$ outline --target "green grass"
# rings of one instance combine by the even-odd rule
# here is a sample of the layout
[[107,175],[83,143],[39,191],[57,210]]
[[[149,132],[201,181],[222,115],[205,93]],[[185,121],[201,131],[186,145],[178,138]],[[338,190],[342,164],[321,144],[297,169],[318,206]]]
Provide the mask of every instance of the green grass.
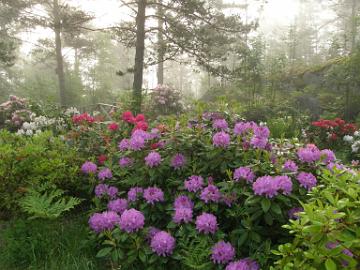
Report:
[[35,269],[38,270],[82,270],[103,269],[95,259],[96,249],[93,243],[88,240],[87,221],[86,217],[69,217],[54,221],[40,220],[30,220],[18,219],[2,224],[0,228],[0,269],[15,270]]

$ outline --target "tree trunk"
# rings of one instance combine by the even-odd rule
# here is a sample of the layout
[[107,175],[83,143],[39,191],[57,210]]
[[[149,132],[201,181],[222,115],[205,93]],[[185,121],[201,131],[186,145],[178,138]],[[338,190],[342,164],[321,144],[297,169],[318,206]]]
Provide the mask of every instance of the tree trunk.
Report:
[[65,81],[64,66],[62,52],[61,31],[61,23],[59,13],[59,5],[58,0],[54,0],[53,12],[54,16],[54,27],[55,37],[56,53],[56,57],[57,65],[56,72],[58,77],[59,85],[59,89],[60,105],[65,107],[66,103],[66,90]]
[[136,20],[136,27],[137,25],[136,33],[136,47],[135,60],[134,71],[133,94],[133,111],[136,113],[141,112],[142,96],[143,71],[144,65],[144,61],[145,39],[145,15],[147,3],[147,0],[138,0],[138,10]]
[[[158,19],[158,28],[159,28],[157,37],[158,39],[158,59],[157,74],[157,78],[158,84],[164,84],[164,56],[165,52],[164,43],[163,33],[162,33],[164,25],[164,21],[161,18],[163,17],[164,13],[163,7],[160,5],[158,5],[157,13]],[[162,0],[159,0],[159,3],[162,4]]]
[[356,47],[356,42],[357,24],[356,7],[356,1],[359,1],[357,0],[352,0],[352,4],[351,21],[351,52],[355,52],[354,51]]

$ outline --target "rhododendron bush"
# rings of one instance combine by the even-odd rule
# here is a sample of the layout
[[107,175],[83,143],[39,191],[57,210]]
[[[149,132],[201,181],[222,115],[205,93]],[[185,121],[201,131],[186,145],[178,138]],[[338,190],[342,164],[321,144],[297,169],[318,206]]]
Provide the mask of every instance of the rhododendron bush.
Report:
[[[308,192],[319,184],[318,176],[324,167],[331,170],[336,166],[340,167],[332,150],[320,150],[314,145],[301,145],[296,141],[274,141],[270,139],[269,129],[263,125],[223,118],[221,114],[207,113],[186,125],[148,127],[148,123],[137,125],[146,118],[138,120],[130,113],[123,113],[122,121],[113,125],[113,135],[109,134],[109,140],[117,144],[117,149],[108,150],[107,159],[100,162],[91,158],[81,166],[82,173],[98,183],[94,189],[94,208],[89,219],[89,226],[99,244],[98,257],[107,257],[114,267],[120,266],[125,269],[225,269],[259,269],[268,267],[274,260],[271,250],[292,238],[282,226],[291,218],[296,218],[301,209],[300,202],[306,200]],[[116,126],[128,127],[128,137],[120,138]]]

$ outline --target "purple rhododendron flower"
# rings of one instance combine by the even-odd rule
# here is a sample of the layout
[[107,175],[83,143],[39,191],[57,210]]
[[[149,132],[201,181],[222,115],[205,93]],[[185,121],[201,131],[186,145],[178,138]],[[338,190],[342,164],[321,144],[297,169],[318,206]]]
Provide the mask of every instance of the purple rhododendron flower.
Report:
[[155,235],[157,233],[161,231],[161,230],[155,227],[149,227],[147,235],[147,240],[151,241],[151,240]]
[[109,202],[107,206],[109,210],[117,213],[121,214],[127,209],[128,205],[128,203],[126,199],[117,199]]
[[174,202],[174,209],[181,208],[188,208],[192,209],[194,206],[194,204],[188,196],[184,195],[181,195],[177,197]]
[[95,193],[96,197],[100,198],[101,197],[105,194],[106,194],[108,189],[108,185],[104,184],[100,184],[96,186],[95,189]]
[[131,188],[128,192],[127,197],[128,195],[128,200],[129,202],[133,202],[137,200],[138,199],[138,195],[143,193],[143,189],[140,187],[135,187]]
[[249,258],[246,258],[241,260],[229,263],[226,268],[225,270],[259,270],[260,268],[259,264],[255,261]]
[[125,151],[129,149],[130,147],[130,140],[128,139],[124,139],[126,138],[122,139],[118,145],[119,150],[121,151]]
[[92,162],[88,161],[87,161],[82,165],[81,170],[82,172],[86,174],[96,173],[97,169],[97,165]]
[[252,129],[254,130],[254,134],[256,137],[263,138],[268,138],[270,134],[270,129],[269,131],[268,127],[264,126],[256,126]]
[[255,175],[251,168],[245,167],[239,167],[234,171],[234,175],[233,177],[235,181],[244,180],[245,180],[250,183],[252,183],[255,177]]
[[317,180],[315,176],[311,173],[301,172],[297,177],[298,182],[299,180],[300,186],[301,186],[305,188],[309,191],[314,187],[317,185]]
[[196,218],[196,229],[201,233],[209,234],[209,233],[213,234],[217,231],[218,227],[217,220],[216,216],[213,215],[208,213],[202,213],[201,215]]
[[202,189],[202,188],[204,184],[203,178],[200,176],[193,175],[188,178],[188,180],[186,180],[184,184],[186,189],[190,192],[196,192]]
[[222,197],[220,192],[218,188],[216,186],[212,185],[209,185],[205,188],[204,188],[200,195],[201,201],[202,199],[205,203],[214,202],[219,202],[219,201],[221,198]]
[[138,136],[132,136],[130,140],[130,149],[136,151],[138,151],[144,148],[145,144],[145,140],[142,136],[136,135]]
[[185,156],[179,153],[175,154],[171,160],[171,167],[172,167],[176,169],[182,168],[185,164],[186,163],[186,159]]
[[161,157],[159,153],[155,152],[152,152],[148,154],[145,158],[145,162],[148,167],[154,167],[160,165],[161,161]]
[[192,221],[193,212],[192,208],[186,208],[182,207],[180,208],[176,208],[175,211],[173,218],[174,223],[179,224],[183,222],[183,223],[187,223],[191,221]]
[[298,168],[298,167],[295,162],[291,160],[287,160],[284,164],[283,166],[283,170],[289,172],[297,172]]
[[240,123],[236,123],[234,129],[234,134],[237,135],[242,135],[248,131],[249,130],[253,129],[254,125],[255,126],[257,125],[253,122],[238,122]]
[[98,179],[102,181],[104,181],[106,179],[111,179],[113,176],[111,170],[109,168],[105,168],[103,169],[100,171],[99,171],[98,175]]
[[164,195],[163,191],[159,188],[155,187],[150,187],[146,189],[145,188],[143,195],[144,198],[147,202],[148,203],[153,205],[156,202],[160,202],[164,201]]
[[327,167],[332,173],[334,170],[335,167],[337,170],[343,170],[345,168],[344,165],[337,163],[330,162],[327,166]]
[[132,137],[140,137],[144,139],[145,140],[151,139],[152,137],[152,135],[145,131],[141,129],[138,129],[134,130],[131,136]]
[[110,186],[107,191],[108,196],[113,199],[114,198],[116,198],[118,192],[118,188],[113,186]]
[[142,212],[132,208],[133,209],[126,210],[123,212],[120,218],[119,224],[121,229],[124,231],[129,233],[137,231],[143,228],[145,222],[145,218]]
[[170,234],[164,231],[160,231],[153,236],[151,240],[151,245],[150,243],[151,248],[157,255],[162,256],[167,256],[172,254],[175,247],[176,242],[175,238],[170,235]]
[[119,162],[119,166],[122,168],[128,167],[132,165],[134,161],[132,158],[127,157],[124,157],[120,158]]
[[272,180],[274,179],[270,176],[263,176],[263,177],[256,178],[258,179],[253,183],[253,189],[255,194],[258,195],[263,195],[267,197],[271,198],[277,195],[278,193],[278,189],[277,182]]
[[96,213],[91,216],[89,220],[89,225],[91,229],[97,233],[99,233],[105,230],[111,230],[119,223],[120,219],[119,215],[115,212],[111,211],[106,211],[102,213]]
[[253,136],[250,141],[250,145],[254,147],[255,148],[261,149],[265,149],[268,143],[268,138],[261,137],[255,136]]
[[212,247],[212,253],[211,257],[214,263],[221,264],[225,264],[231,261],[232,261],[235,256],[235,250],[231,244],[227,242],[221,241],[217,243]]
[[215,133],[212,139],[213,141],[213,145],[217,147],[219,147],[226,148],[230,143],[230,135],[225,132],[222,131],[220,132]]
[[293,207],[295,208],[291,208],[288,212],[288,215],[290,219],[295,219],[293,220],[299,219],[299,217],[298,213],[303,212],[304,210],[303,208],[299,207]]
[[297,155],[298,155],[300,161],[308,163],[319,161],[319,160],[321,156],[320,150],[314,145],[308,144],[305,148],[301,148],[297,151]]
[[334,152],[328,149],[323,149],[325,150],[321,150],[321,159],[324,163],[329,164],[327,163],[334,162],[336,160],[336,156],[335,156]]
[[228,128],[228,124],[225,119],[216,119],[213,121],[213,125],[212,125],[214,129],[219,129],[224,130]]
[[292,189],[292,182],[290,177],[288,176],[277,176],[275,177],[274,177],[273,181],[277,182],[277,186],[278,190],[282,190],[283,192],[283,194],[288,195],[291,193]]

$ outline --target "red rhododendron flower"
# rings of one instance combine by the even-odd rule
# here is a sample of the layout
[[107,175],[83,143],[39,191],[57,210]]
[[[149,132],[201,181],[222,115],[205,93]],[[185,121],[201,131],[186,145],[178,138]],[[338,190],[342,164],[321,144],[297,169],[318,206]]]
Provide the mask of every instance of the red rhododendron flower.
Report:
[[89,123],[93,123],[95,122],[95,118],[91,116],[87,113],[85,113],[78,115],[74,115],[72,118],[73,123],[79,124],[82,123],[86,122]]
[[103,154],[98,157],[98,161],[100,165],[103,165],[106,160],[108,159],[106,155]]
[[129,123],[134,123],[135,121],[135,119],[132,113],[133,112],[127,111],[125,111],[122,115],[122,120]]
[[113,123],[108,124],[108,128],[110,131],[114,131],[118,130],[119,126],[117,123],[113,122]]
[[333,134],[330,134],[330,139],[335,141],[336,139],[337,141],[337,135],[335,133],[331,133]]
[[146,131],[147,131],[148,127],[148,126],[147,122],[141,121],[142,122],[137,122],[135,128],[136,129],[140,129]]
[[138,114],[135,119],[136,122],[145,122],[145,116],[142,114]]

